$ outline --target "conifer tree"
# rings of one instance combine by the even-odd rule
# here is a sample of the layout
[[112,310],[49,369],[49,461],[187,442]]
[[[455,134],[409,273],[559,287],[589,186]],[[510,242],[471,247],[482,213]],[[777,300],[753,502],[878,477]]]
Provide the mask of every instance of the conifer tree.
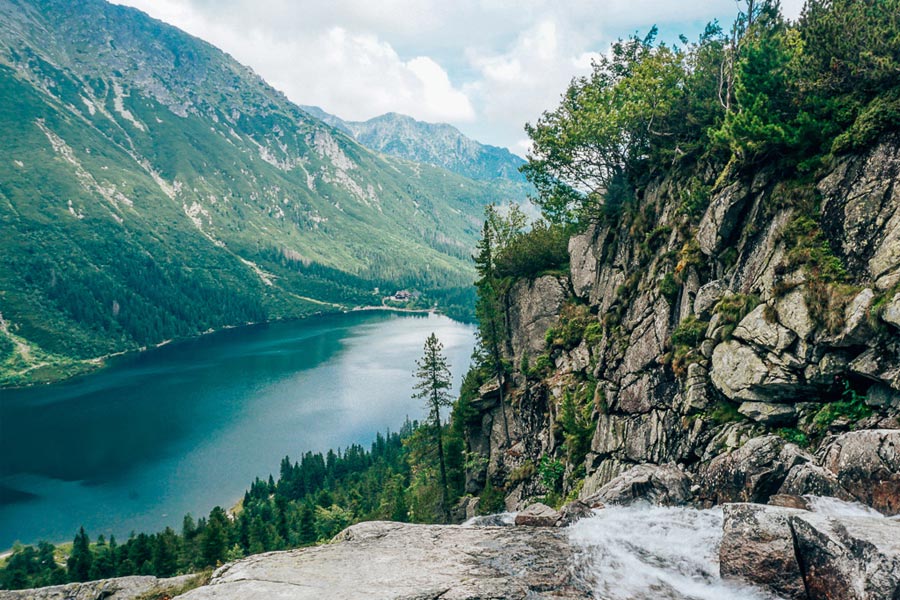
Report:
[[71,581],[88,581],[93,557],[91,551],[89,537],[82,526],[73,541],[73,546],[72,551],[67,561],[68,576]]
[[417,367],[415,375],[418,381],[413,388],[417,391],[413,394],[414,398],[425,399],[429,413],[428,420],[434,431],[439,463],[441,492],[441,511],[446,513],[447,489],[447,476],[443,449],[442,428],[440,414],[441,408],[452,406],[452,398],[449,391],[451,386],[451,376],[447,359],[442,352],[443,346],[433,332],[426,340],[423,357],[416,361]]

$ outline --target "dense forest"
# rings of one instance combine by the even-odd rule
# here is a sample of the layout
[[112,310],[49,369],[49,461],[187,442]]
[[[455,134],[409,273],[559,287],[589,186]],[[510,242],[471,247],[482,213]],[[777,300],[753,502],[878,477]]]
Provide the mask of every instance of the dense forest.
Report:
[[[900,127],[900,0],[809,0],[797,22],[785,21],[775,0],[748,0],[729,31],[712,22],[695,42],[683,38],[677,46],[657,42],[655,28],[645,36],[619,40],[595,65],[591,75],[573,80],[557,107],[526,128],[535,145],[523,172],[537,188],[545,220],[529,225],[518,211],[488,208],[476,259],[479,338],[474,364],[438,437],[435,423],[406,423],[399,432],[380,435],[369,450],[359,447],[283,460],[279,477],[255,481],[232,516],[220,507],[198,521],[186,516],[181,532],[140,533],[123,542],[89,539],[88,532],[79,531],[64,569],[50,544],[16,548],[0,575],[3,587],[20,587],[135,573],[166,575],[195,571],[254,552],[300,546],[327,540],[350,523],[368,519],[433,522],[452,520],[454,506],[465,493],[466,472],[485,457],[470,453],[466,437],[479,387],[493,379],[501,384],[515,372],[539,378],[550,370],[549,356],[537,356],[531,364],[511,365],[506,357],[502,299],[515,279],[566,269],[568,236],[590,221],[628,219],[651,253],[661,232],[642,230],[640,191],[652,180],[672,171],[685,173],[681,209],[687,221],[700,218],[717,177],[776,164],[786,182],[781,199],[804,209],[788,229],[793,259],[809,266],[824,281],[839,281],[845,274],[818,232],[815,198],[800,191],[832,157],[859,148]],[[543,482],[550,505],[560,503],[565,462],[578,463],[593,432],[583,399],[566,396],[557,415],[560,453],[529,467]],[[592,324],[575,307],[547,337],[548,349],[590,337]],[[502,509],[503,492],[488,478],[480,492],[479,512],[488,513]],[[442,484],[436,438],[441,440],[447,484]],[[693,250],[688,247],[674,261],[690,261]]]

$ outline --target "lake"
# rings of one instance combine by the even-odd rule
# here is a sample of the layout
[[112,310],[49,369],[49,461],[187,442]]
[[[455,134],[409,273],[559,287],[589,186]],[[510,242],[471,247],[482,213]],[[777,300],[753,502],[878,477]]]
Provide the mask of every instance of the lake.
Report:
[[442,316],[362,311],[297,321],[231,329],[122,358],[102,371],[63,384],[20,390],[0,390],[0,548],[9,548],[13,542],[70,541],[82,524],[93,540],[101,533],[123,539],[132,531],[154,532],[168,525],[179,531],[183,515],[205,516],[215,504],[228,508],[240,499],[254,477],[277,476],[280,461],[286,454],[296,461],[304,451],[324,451],[357,443],[369,445],[378,431],[398,430],[406,417],[421,420],[427,412],[421,400],[411,399],[415,361],[421,356],[425,338],[433,331],[444,345],[457,388],[469,364],[475,329]]

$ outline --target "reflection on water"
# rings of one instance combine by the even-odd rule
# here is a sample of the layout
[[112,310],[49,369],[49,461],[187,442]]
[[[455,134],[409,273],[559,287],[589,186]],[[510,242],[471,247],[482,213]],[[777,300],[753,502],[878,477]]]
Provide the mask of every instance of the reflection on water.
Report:
[[8,547],[15,539],[28,543],[43,539],[65,541],[83,524],[94,538],[98,533],[126,535],[131,531],[154,531],[166,525],[179,526],[183,513],[205,514],[213,505],[234,503],[254,477],[276,472],[281,456],[298,457],[301,452],[371,442],[376,431],[399,427],[406,416],[419,419],[426,413],[418,400],[411,399],[412,373],[427,335],[433,331],[443,341],[457,384],[468,365],[474,338],[473,328],[436,315],[416,316],[367,312],[229,330],[124,359],[105,371],[63,384],[27,390],[0,390],[0,547]]

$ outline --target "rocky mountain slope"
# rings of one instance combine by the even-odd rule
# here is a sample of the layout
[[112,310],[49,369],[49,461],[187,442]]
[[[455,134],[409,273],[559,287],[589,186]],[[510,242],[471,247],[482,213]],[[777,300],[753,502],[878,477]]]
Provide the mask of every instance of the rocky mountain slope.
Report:
[[472,179],[486,181],[502,181],[508,183],[510,192],[515,195],[513,199],[522,199],[529,188],[525,184],[525,178],[518,170],[526,161],[503,148],[482,144],[465,136],[453,126],[447,124],[422,122],[402,114],[389,113],[364,121],[346,121],[315,106],[301,106],[309,114],[350,135],[365,146],[388,155],[440,167]]
[[[500,407],[496,381],[486,383],[472,403],[475,413],[469,420],[470,452],[483,458],[469,476],[469,490],[477,496],[488,482],[504,491],[509,510],[553,491],[545,465],[556,461],[566,468],[557,493],[587,497],[636,465],[671,465],[690,478],[692,502],[765,501],[782,487],[794,494],[815,493],[857,499],[891,515],[900,511],[900,475],[896,437],[864,436],[851,446],[836,444],[833,435],[852,429],[897,428],[900,409],[900,185],[900,140],[891,135],[862,152],[836,159],[818,180],[797,185],[769,170],[724,174],[695,218],[685,214],[686,187],[672,174],[649,186],[643,193],[640,212],[615,224],[596,223],[569,241],[570,273],[517,281],[506,294],[507,358],[517,371],[507,384],[508,408]],[[858,459],[868,466],[846,467]]]
[[442,170],[375,153],[299,109],[252,72],[212,46],[136,11],[97,0],[83,2],[4,0],[0,3],[0,124],[4,131],[0,169],[0,214],[4,234],[0,240],[0,383],[13,384],[52,379],[91,366],[89,359],[215,328],[371,303],[374,287],[436,289],[468,286],[473,276],[469,259],[485,203],[502,200],[506,193],[491,182],[479,182]]

